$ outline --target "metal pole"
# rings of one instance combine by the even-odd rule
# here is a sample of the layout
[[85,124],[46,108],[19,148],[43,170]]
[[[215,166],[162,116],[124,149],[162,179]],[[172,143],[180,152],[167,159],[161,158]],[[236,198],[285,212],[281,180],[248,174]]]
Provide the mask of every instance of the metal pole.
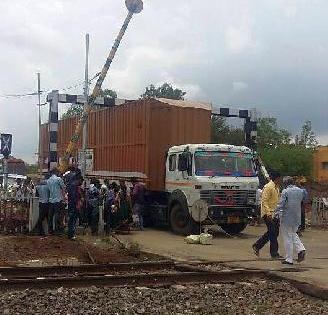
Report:
[[[84,112],[86,112],[88,103],[89,89],[89,34],[86,34],[86,51],[85,72],[85,79],[84,94],[86,102],[85,101],[84,108]],[[88,138],[88,122],[86,121],[83,127],[82,144],[82,162],[81,169],[82,175],[84,178],[86,171],[86,153]]]
[[3,159],[3,177],[4,193],[5,199],[7,199],[8,195],[8,158],[5,156]]
[[38,163],[39,173],[40,175],[42,171],[41,154],[41,96],[40,77],[40,73],[37,73],[38,91],[38,121],[39,119],[38,126]]

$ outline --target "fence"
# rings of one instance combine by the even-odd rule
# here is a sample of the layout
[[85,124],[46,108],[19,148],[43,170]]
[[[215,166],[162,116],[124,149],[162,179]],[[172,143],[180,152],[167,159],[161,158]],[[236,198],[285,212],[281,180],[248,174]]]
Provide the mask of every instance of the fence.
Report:
[[314,226],[328,226],[328,198],[326,198],[314,197],[312,203],[312,216],[311,225]]

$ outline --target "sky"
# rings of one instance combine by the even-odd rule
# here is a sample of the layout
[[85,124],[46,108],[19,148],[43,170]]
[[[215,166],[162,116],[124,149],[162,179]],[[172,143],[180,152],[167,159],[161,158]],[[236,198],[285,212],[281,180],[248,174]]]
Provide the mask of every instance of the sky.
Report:
[[[157,0],[144,0],[144,11],[133,17],[103,87],[116,90],[119,98],[137,99],[149,84],[171,83],[187,92],[186,99],[210,102],[215,106],[227,106],[245,109],[256,108],[262,116],[276,117],[280,126],[296,135],[305,121],[310,119],[321,144],[328,145],[328,97],[327,93],[328,77],[328,25],[326,17],[328,2],[324,0]],[[36,97],[3,97],[4,95],[34,93],[37,89],[37,72],[41,72],[41,87],[43,91],[58,90],[63,93],[82,94],[83,90],[85,50],[85,34],[90,33],[90,76],[99,72],[127,13],[123,0],[0,0],[0,133],[13,133],[13,154],[29,162],[36,161],[38,137],[38,111]],[[47,105],[42,108],[42,121],[47,121]],[[65,105],[61,105],[60,112],[65,111]],[[45,102],[45,92],[41,102]]]

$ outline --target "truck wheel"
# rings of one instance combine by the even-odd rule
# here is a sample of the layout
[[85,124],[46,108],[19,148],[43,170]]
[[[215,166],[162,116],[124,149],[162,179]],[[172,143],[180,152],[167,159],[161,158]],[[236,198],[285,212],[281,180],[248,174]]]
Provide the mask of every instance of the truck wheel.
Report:
[[172,231],[177,234],[182,235],[189,235],[196,231],[197,230],[197,226],[196,222],[192,219],[189,213],[188,209],[182,206],[180,202],[177,202],[173,204],[173,205],[170,212],[170,223]]
[[244,230],[246,228],[247,224],[248,223],[240,223],[238,224],[225,224],[221,226],[224,231],[229,234],[233,235],[238,234]]

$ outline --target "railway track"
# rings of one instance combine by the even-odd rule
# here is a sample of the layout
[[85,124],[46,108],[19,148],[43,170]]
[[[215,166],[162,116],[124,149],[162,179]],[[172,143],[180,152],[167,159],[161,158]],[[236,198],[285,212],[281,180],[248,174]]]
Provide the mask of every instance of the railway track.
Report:
[[[205,267],[203,263],[179,263],[172,261],[157,261],[153,262],[123,263],[116,263],[101,265],[61,266],[33,267],[4,267],[0,268],[0,290],[4,291],[9,290],[42,289],[56,288],[63,287],[67,288],[96,286],[107,287],[165,287],[175,285],[202,284],[203,283],[227,283],[246,282],[255,279],[268,279],[276,281],[287,281],[303,293],[313,296],[328,299],[328,289],[323,288],[300,281],[298,281],[282,274],[293,272],[301,272],[307,270],[303,268],[283,268],[279,270],[239,269],[230,269],[214,271]],[[206,266],[211,264],[205,263]]]
[[222,283],[241,281],[253,278],[260,278],[265,276],[265,272],[258,270],[243,270],[237,269],[214,272],[197,268],[191,265],[176,263],[172,261],[160,261],[162,262],[130,263],[99,265],[65,266],[45,267],[12,267],[0,268],[0,290],[16,289],[39,288],[71,287],[100,286],[112,287],[159,286],[168,286],[176,284]]

